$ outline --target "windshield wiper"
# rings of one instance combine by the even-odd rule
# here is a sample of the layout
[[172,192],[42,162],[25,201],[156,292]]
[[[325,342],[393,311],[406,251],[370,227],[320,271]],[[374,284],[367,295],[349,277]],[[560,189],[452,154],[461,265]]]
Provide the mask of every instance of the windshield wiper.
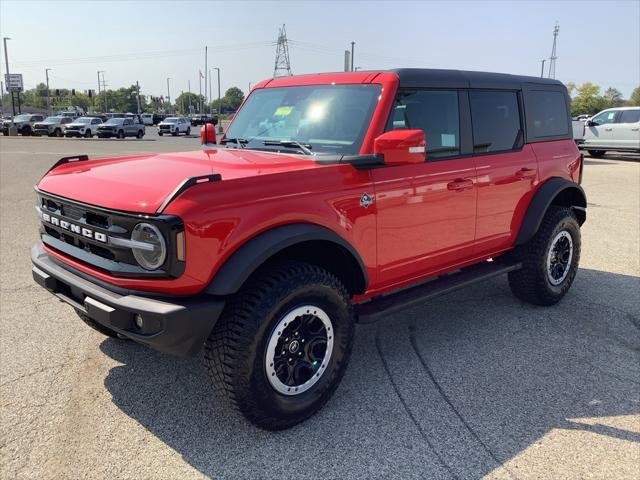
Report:
[[244,148],[247,143],[249,143],[250,142],[246,139],[242,138],[237,138],[234,137],[230,138],[225,138],[221,140],[221,144],[232,143],[233,143],[237,144],[239,148]]
[[313,147],[311,145],[305,144],[292,140],[279,140],[281,141],[272,140],[262,142],[265,146],[272,145],[276,145],[288,147],[296,147],[298,148],[307,155],[313,155],[313,153],[310,149]]

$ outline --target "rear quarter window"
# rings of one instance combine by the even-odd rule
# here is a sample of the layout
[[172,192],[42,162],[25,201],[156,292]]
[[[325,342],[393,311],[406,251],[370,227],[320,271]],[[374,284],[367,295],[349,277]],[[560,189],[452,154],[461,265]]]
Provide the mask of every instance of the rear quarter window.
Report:
[[619,116],[618,123],[635,123],[640,122],[640,109],[636,110],[623,110]]
[[537,90],[530,91],[526,97],[526,106],[528,121],[529,136],[542,139],[548,137],[565,136],[569,134],[569,124],[568,120],[569,116],[565,95],[559,91],[548,91]]

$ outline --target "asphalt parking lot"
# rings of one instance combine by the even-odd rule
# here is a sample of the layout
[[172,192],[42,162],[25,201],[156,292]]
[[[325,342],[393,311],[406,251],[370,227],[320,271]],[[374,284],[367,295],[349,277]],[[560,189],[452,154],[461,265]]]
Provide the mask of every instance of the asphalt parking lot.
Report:
[[84,326],[72,311],[33,283],[29,249],[38,238],[32,186],[55,160],[63,156],[84,153],[95,156],[200,148],[198,138],[172,137],[159,139],[150,133],[143,141],[28,138],[0,138],[0,452],[1,478],[75,479],[274,478],[399,478],[459,479],[474,478],[637,478],[640,456],[640,161],[623,155],[585,161],[584,185],[589,201],[580,270],[571,292],[559,305],[549,308],[532,307],[513,298],[503,277],[440,298],[376,324],[357,326],[355,348],[348,371],[335,396],[319,414],[289,431],[270,433],[254,428],[215,397],[201,366],[201,358],[175,359],[131,343],[108,339]]

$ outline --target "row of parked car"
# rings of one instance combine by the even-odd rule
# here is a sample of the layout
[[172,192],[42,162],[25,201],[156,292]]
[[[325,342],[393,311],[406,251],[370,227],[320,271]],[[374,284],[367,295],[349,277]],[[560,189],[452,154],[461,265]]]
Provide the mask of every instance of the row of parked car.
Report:
[[[150,114],[139,114],[121,114],[89,115],[76,118],[70,115],[61,114],[45,117],[39,114],[25,114],[17,115],[13,121],[20,135],[29,136],[82,137],[90,138],[96,135],[101,138],[108,138],[112,137],[121,138],[130,137],[143,138],[146,132],[145,126]],[[158,124],[158,134],[162,136],[168,134],[176,136],[180,134],[191,135],[191,126],[207,123],[217,124],[217,119],[205,115],[190,118],[176,116],[163,118]],[[2,133],[7,136],[12,119],[4,119],[2,123]]]
[[593,116],[581,115],[573,119],[573,136],[580,149],[587,150],[591,157],[602,157],[608,151],[614,151],[634,153],[640,153],[640,107],[619,107],[604,110]]

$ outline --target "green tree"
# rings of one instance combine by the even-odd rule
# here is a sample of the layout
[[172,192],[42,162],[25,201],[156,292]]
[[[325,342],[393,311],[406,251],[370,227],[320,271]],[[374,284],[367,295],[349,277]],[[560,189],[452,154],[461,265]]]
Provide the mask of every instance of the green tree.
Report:
[[219,112],[229,109],[230,110],[236,110],[240,105],[244,99],[244,94],[242,90],[237,87],[230,87],[225,93],[224,97],[218,103],[218,100],[211,102],[211,107]]
[[583,114],[593,115],[605,108],[606,102],[604,98],[599,95],[600,87],[597,85],[587,82],[576,89],[577,95],[573,98],[571,112],[572,116]]
[[199,112],[200,105],[204,105],[204,96],[198,95],[194,93],[184,92],[175,99],[175,107],[177,112],[181,114],[186,114],[195,113]]
[[621,92],[613,87],[609,87],[604,93],[603,97],[607,105],[605,108],[618,107],[622,106],[624,104],[624,100]]
[[626,103],[626,105],[631,106],[640,106],[640,86],[634,89],[629,99]]

